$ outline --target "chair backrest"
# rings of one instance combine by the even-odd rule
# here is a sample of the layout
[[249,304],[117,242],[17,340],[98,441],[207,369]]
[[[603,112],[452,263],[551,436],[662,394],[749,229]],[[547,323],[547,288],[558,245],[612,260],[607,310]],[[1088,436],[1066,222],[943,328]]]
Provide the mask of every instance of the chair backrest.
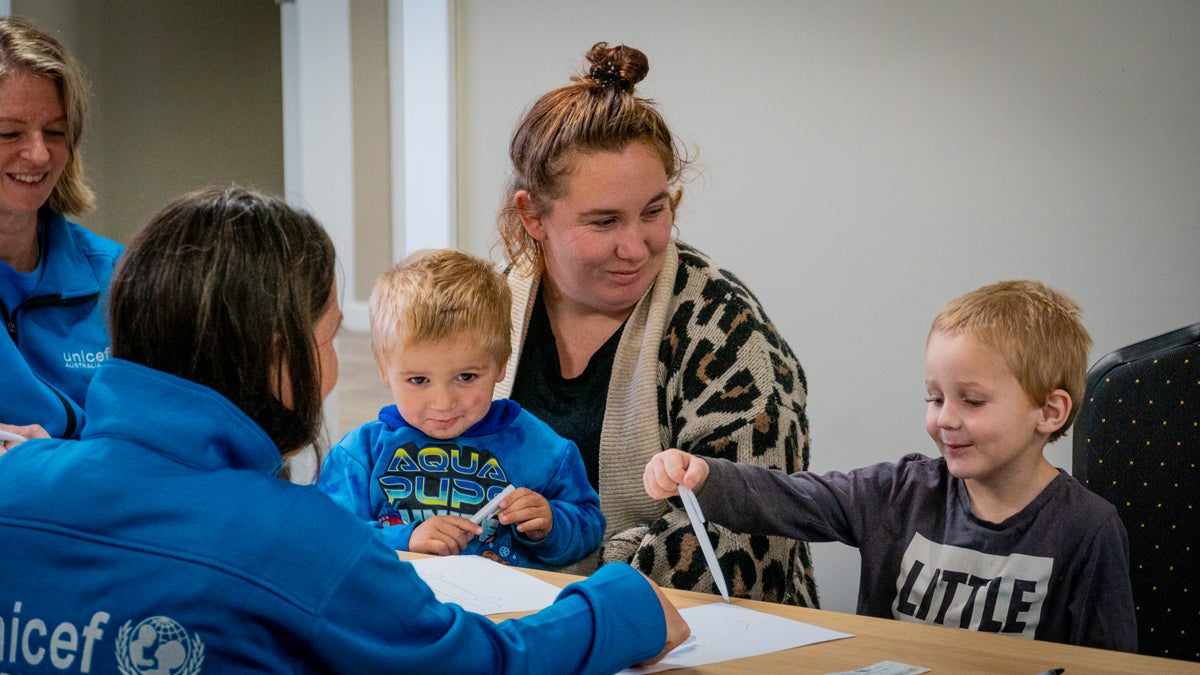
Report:
[[1116,506],[1129,534],[1132,586],[1137,614],[1140,653],[1200,662],[1200,322],[1129,346],[1104,356],[1088,372],[1086,392],[1073,433],[1073,474],[1084,485]]

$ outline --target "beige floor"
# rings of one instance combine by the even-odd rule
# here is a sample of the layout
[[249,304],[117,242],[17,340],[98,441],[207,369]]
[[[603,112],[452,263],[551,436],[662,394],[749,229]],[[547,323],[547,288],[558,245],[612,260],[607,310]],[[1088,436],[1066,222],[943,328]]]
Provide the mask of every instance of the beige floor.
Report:
[[336,391],[338,409],[336,429],[331,423],[330,434],[335,441],[352,428],[376,418],[381,407],[392,403],[392,398],[388,389],[383,385],[370,350],[369,334],[362,332],[353,332],[343,329],[338,336],[336,345],[339,358],[339,379]]
[[[366,422],[376,418],[380,407],[393,403],[390,393],[382,383],[369,347],[369,335],[364,332],[353,332],[343,329],[338,336],[336,346],[339,357],[339,380],[335,390],[337,414],[326,420],[327,439],[324,448],[332,446],[348,431]],[[299,483],[310,483],[315,480],[319,459],[310,445],[289,459],[290,478]]]

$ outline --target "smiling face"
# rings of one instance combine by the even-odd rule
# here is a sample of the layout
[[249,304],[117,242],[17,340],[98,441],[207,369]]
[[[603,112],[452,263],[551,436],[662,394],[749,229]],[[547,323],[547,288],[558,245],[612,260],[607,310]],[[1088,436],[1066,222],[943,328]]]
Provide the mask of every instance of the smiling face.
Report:
[[648,289],[662,268],[674,221],[667,177],[661,158],[643,143],[634,142],[620,152],[600,152],[578,155],[567,178],[564,196],[552,202],[548,213],[523,218],[527,233],[542,245],[545,263],[544,280],[554,299],[577,313],[627,314]]
[[70,156],[66,121],[61,98],[53,81],[18,70],[0,81],[0,221],[30,226],[36,223],[36,212],[48,199],[64,169]]
[[505,365],[496,362],[493,354],[470,336],[456,336],[450,339],[421,341],[404,345],[380,363],[381,374],[385,385],[390,389],[400,414],[408,423],[432,438],[443,440],[455,438],[484,417],[490,408],[495,385],[504,377]]
[[950,473],[958,478],[992,484],[1012,476],[1028,475],[1044,461],[1042,452],[1051,431],[1061,426],[1062,420],[1052,421],[1046,416],[1055,414],[1032,402],[1001,355],[968,334],[936,332],[929,337],[926,356],[926,379],[927,397],[926,428],[946,462]]

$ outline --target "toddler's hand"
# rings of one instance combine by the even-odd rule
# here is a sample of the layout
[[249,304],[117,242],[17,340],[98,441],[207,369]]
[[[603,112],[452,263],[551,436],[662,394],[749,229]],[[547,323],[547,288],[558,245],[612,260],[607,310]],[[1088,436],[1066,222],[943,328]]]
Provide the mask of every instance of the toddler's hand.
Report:
[[504,525],[515,524],[515,529],[527,538],[533,541],[541,540],[551,532],[553,525],[552,511],[548,502],[542,495],[526,488],[519,488],[500,502],[499,522]]
[[441,556],[456,555],[462,551],[472,538],[482,533],[482,527],[465,518],[457,516],[432,516],[414,528],[409,543],[409,551]]
[[654,455],[646,466],[643,476],[643,484],[648,495],[655,499],[664,499],[678,495],[678,487],[682,485],[697,493],[701,490],[709,474],[708,464],[703,458],[672,448]]

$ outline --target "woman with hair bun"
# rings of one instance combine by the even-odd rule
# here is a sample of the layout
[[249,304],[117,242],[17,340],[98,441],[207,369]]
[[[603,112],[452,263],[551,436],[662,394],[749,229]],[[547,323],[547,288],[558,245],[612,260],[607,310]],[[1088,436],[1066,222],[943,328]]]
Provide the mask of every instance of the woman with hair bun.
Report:
[[[674,236],[687,158],[651,100],[637,96],[636,87],[650,71],[647,57],[636,48],[597,43],[588,51],[586,69],[565,86],[546,93],[526,112],[511,140],[512,177],[497,221],[513,296],[513,353],[496,395],[511,397],[579,446],[608,523],[603,546],[582,568],[616,561],[630,563],[662,585],[712,593],[715,589],[685,511],[648,498],[642,486],[642,468],[654,454],[669,448],[794,472],[807,468],[809,451],[805,377],[798,361],[753,294],[735,276]],[[809,606],[818,604],[807,544],[776,537],[744,535],[711,525],[707,526],[732,595]]]

